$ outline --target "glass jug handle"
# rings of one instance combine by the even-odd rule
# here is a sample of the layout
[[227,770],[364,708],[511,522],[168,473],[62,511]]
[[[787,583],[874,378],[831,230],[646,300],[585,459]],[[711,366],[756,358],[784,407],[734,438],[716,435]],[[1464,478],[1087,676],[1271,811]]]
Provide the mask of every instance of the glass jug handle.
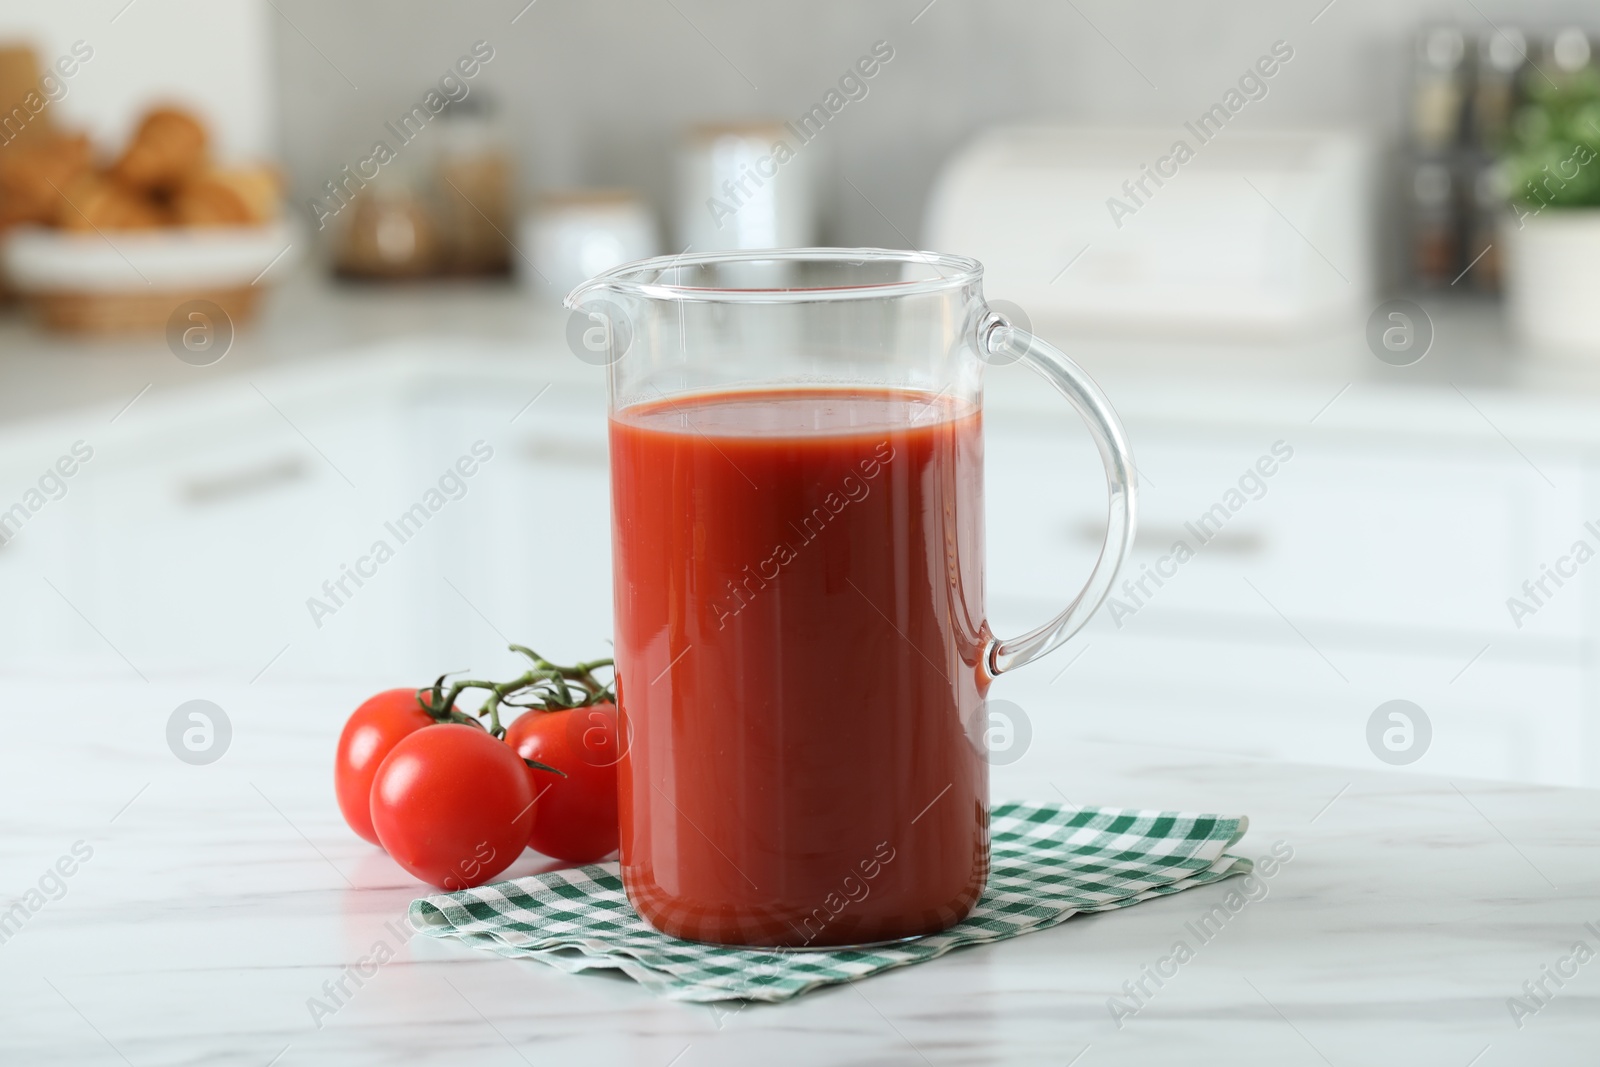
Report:
[[1086,372],[1058,349],[991,312],[980,328],[978,345],[990,363],[1021,362],[1046,379],[1077,410],[1087,426],[1103,461],[1109,497],[1107,527],[1101,553],[1085,585],[1063,611],[1039,627],[1011,639],[992,638],[986,655],[989,674],[998,675],[1035,660],[1062,645],[1085,625],[1108,595],[1134,539],[1136,520],[1136,475],[1131,452],[1123,427],[1102,391]]

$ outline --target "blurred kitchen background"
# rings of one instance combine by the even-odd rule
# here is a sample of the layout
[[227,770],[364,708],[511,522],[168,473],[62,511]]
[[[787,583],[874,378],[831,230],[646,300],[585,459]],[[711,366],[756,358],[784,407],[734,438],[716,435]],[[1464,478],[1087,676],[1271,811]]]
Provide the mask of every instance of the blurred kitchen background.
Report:
[[[998,789],[1080,738],[1553,783],[1600,785],[1600,566],[1600,409],[1600,13],[1580,3],[977,3],[955,0],[787,5],[684,0],[322,4],[303,0],[115,0],[50,6],[0,2],[0,264],[0,599],[0,677],[19,687],[88,679],[133,702],[153,682],[406,684],[450,668],[506,669],[508,639],[559,657],[593,655],[610,630],[602,372],[574,356],[558,297],[581,278],[624,260],[684,250],[812,244],[933,248],[983,259],[989,297],[1095,372],[1129,425],[1143,484],[1140,548],[1118,602],[1064,651],[995,687],[1020,748],[998,760]],[[1096,458],[1069,410],[1013,367],[994,370],[988,396],[990,612],[1001,633],[1037,624],[1075,591],[1097,552],[1105,507]],[[375,572],[327,591],[480,439],[495,455]],[[1198,543],[1193,560],[1164,563],[1182,539]]]

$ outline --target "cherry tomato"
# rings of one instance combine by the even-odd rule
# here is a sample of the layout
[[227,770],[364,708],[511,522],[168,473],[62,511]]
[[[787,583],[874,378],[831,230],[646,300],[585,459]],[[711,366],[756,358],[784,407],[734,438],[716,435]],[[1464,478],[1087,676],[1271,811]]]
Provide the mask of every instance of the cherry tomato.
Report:
[[418,704],[417,689],[392,689],[377,694],[359,706],[346,723],[341,734],[336,753],[335,782],[338,804],[345,820],[352,830],[367,841],[378,844],[369,809],[372,780],[380,764],[400,740],[419,728],[434,724],[434,719]]
[[619,837],[616,763],[619,757],[618,716],[614,704],[607,703],[567,710],[525,712],[508,726],[504,740],[520,756],[560,769],[566,778],[530,767],[529,773],[539,798],[528,843],[537,852],[572,863],[596,862],[617,848]]
[[398,742],[379,767],[372,783],[370,802],[372,821],[381,844],[404,869],[423,881],[450,891],[485,883],[506,869],[525,848],[533,823],[535,794],[529,770],[511,748],[480,728],[461,724],[443,724],[412,732]]

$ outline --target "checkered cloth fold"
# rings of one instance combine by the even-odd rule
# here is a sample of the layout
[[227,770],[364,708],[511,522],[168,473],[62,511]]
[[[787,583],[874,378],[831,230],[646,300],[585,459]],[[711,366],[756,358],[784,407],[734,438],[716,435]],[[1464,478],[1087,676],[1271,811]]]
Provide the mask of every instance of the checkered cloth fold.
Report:
[[969,918],[941,933],[891,945],[851,950],[781,951],[720,946],[682,940],[652,930],[628,904],[614,862],[563,870],[415,900],[408,913],[413,927],[430,936],[455,938],[506,956],[532,958],[571,973],[598,968],[618,969],[667,999],[697,1002],[731,1000],[782,1001],[812,989],[931,959],[962,946],[1006,939],[1059,924],[1077,913],[1111,910],[1251,871],[1250,860],[1224,853],[1248,828],[1244,817],[1108,808],[1065,808],[1056,804],[1006,803],[991,810],[991,873],[983,896]]

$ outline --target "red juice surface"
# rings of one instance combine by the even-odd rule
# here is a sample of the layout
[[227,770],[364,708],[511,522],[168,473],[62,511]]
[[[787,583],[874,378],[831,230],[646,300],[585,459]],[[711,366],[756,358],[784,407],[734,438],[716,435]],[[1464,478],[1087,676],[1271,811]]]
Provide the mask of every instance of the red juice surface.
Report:
[[654,927],[676,936],[716,942],[785,946],[852,944],[932,932],[958,922],[975,904],[987,876],[987,763],[983,750],[982,450],[979,412],[967,402],[903,390],[795,388],[682,396],[626,408],[610,422],[618,679],[622,714],[631,738],[619,767],[622,873],[631,902]]

